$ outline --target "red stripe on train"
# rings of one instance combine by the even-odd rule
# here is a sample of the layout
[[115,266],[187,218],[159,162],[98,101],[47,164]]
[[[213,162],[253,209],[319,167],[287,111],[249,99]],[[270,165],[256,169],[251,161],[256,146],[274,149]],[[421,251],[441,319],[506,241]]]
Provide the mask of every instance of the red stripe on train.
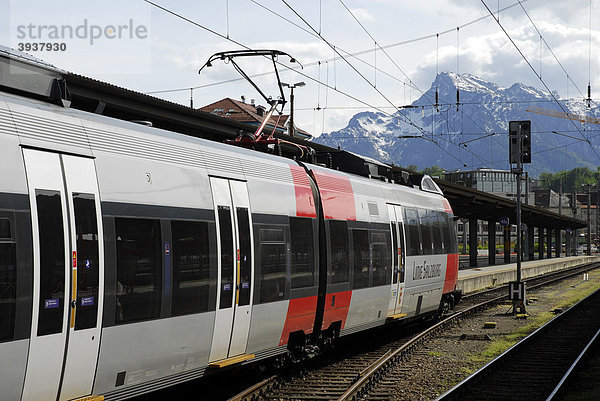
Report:
[[290,165],[291,172],[294,184],[295,191],[297,216],[300,217],[316,217],[316,213],[315,208],[312,190],[310,184],[309,179],[305,170],[298,166]]
[[453,213],[453,211],[450,204],[448,200],[444,198],[442,198],[442,200],[444,207],[444,211],[448,213]]
[[356,216],[355,201],[352,187],[349,178],[336,174],[313,170],[314,177],[318,185],[325,218],[328,219],[347,220],[356,221]]
[[324,317],[323,316],[322,330],[326,330],[333,322],[341,321],[341,325],[340,329],[344,328],[348,313],[352,292],[353,291],[346,291],[344,292],[332,293],[326,295]]
[[443,291],[444,294],[449,293],[454,291],[456,283],[457,283],[459,266],[459,254],[447,254],[447,263],[445,279]]
[[290,300],[283,331],[280,340],[279,345],[287,344],[291,332],[302,331],[306,334],[312,334],[315,317],[317,302],[317,296],[311,296],[309,297],[299,298]]

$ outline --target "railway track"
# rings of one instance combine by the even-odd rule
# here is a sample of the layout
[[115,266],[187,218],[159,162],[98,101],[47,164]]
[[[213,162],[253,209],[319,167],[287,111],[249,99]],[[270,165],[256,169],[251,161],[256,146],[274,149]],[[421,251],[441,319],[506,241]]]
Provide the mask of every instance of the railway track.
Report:
[[[538,288],[540,286],[548,285],[579,274],[586,272],[599,266],[599,265],[593,263],[575,267],[570,269],[561,270],[543,275],[526,279],[527,285],[527,290]],[[457,311],[463,310],[478,304],[507,294],[507,285],[500,285],[500,286],[470,294],[467,294],[462,297],[460,303],[456,308]]]
[[[480,310],[491,306],[507,298],[507,288],[503,287],[483,291],[465,296],[454,313],[443,320],[425,329],[413,327],[412,332],[403,327],[404,334],[366,350],[363,344],[360,351],[353,347],[350,357],[347,350],[335,355],[327,355],[327,359],[310,364],[299,372],[273,377],[260,385],[256,385],[229,399],[229,401],[249,400],[253,401],[312,400],[385,400],[391,398],[397,377],[414,368],[402,362],[411,353],[426,352],[419,348],[426,340],[454,325],[460,320]],[[599,267],[600,264],[591,264],[526,280],[528,290],[565,279]],[[374,336],[368,338],[373,341]]]
[[564,381],[565,374],[600,330],[600,289],[537,330],[438,399],[440,401],[465,400],[521,400],[526,401],[550,399]]

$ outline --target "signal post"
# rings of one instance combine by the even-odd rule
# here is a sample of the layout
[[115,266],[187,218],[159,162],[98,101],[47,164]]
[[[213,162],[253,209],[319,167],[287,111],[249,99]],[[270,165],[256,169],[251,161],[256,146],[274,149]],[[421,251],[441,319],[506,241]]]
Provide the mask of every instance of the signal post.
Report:
[[517,271],[516,282],[509,282],[509,297],[513,302],[513,315],[518,313],[525,314],[526,312],[525,304],[526,298],[525,283],[521,281],[522,243],[521,208],[521,186],[523,170],[523,164],[527,163],[531,163],[531,121],[509,121],[509,162],[511,166],[511,172],[515,173],[517,184],[516,217],[517,221],[517,239],[516,243],[517,263]]

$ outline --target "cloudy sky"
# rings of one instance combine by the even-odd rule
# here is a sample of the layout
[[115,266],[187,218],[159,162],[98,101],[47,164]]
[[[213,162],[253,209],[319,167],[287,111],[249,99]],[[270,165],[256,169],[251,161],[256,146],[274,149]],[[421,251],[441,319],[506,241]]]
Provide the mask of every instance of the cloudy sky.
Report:
[[[253,99],[265,104],[258,92],[237,73],[232,65],[218,61],[198,75],[198,69],[216,52],[244,49],[276,49],[289,53],[303,65],[303,69],[280,57],[279,71],[283,82],[305,82],[306,86],[295,90],[296,124],[315,135],[344,127],[352,115],[361,111],[377,109],[392,113],[395,106],[409,104],[429,88],[437,72],[446,71],[475,74],[505,87],[517,82],[544,88],[538,76],[563,98],[584,97],[590,80],[593,96],[600,91],[600,18],[600,3],[596,0],[466,0],[212,0],[115,0],[93,1],[51,0],[0,0],[4,15],[0,17],[0,44],[16,48],[38,42],[64,43],[66,48],[29,52],[61,68],[189,106],[191,87],[195,108],[226,97]],[[265,94],[276,97],[278,93],[272,64],[263,59],[249,58],[240,61],[241,67],[254,78]],[[502,30],[506,31],[523,56]]]

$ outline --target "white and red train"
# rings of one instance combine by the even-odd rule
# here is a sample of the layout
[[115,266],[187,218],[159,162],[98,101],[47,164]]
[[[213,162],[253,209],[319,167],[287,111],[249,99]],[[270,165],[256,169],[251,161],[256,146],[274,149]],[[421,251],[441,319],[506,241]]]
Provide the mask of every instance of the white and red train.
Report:
[[123,399],[205,375],[210,367],[253,361],[289,353],[311,353],[340,336],[382,325],[388,320],[432,314],[453,302],[458,266],[455,222],[449,204],[431,178],[425,176],[420,189],[374,180],[284,158],[191,137],[0,92],[0,322],[0,387],[2,400],[68,400],[94,394],[109,400]]

